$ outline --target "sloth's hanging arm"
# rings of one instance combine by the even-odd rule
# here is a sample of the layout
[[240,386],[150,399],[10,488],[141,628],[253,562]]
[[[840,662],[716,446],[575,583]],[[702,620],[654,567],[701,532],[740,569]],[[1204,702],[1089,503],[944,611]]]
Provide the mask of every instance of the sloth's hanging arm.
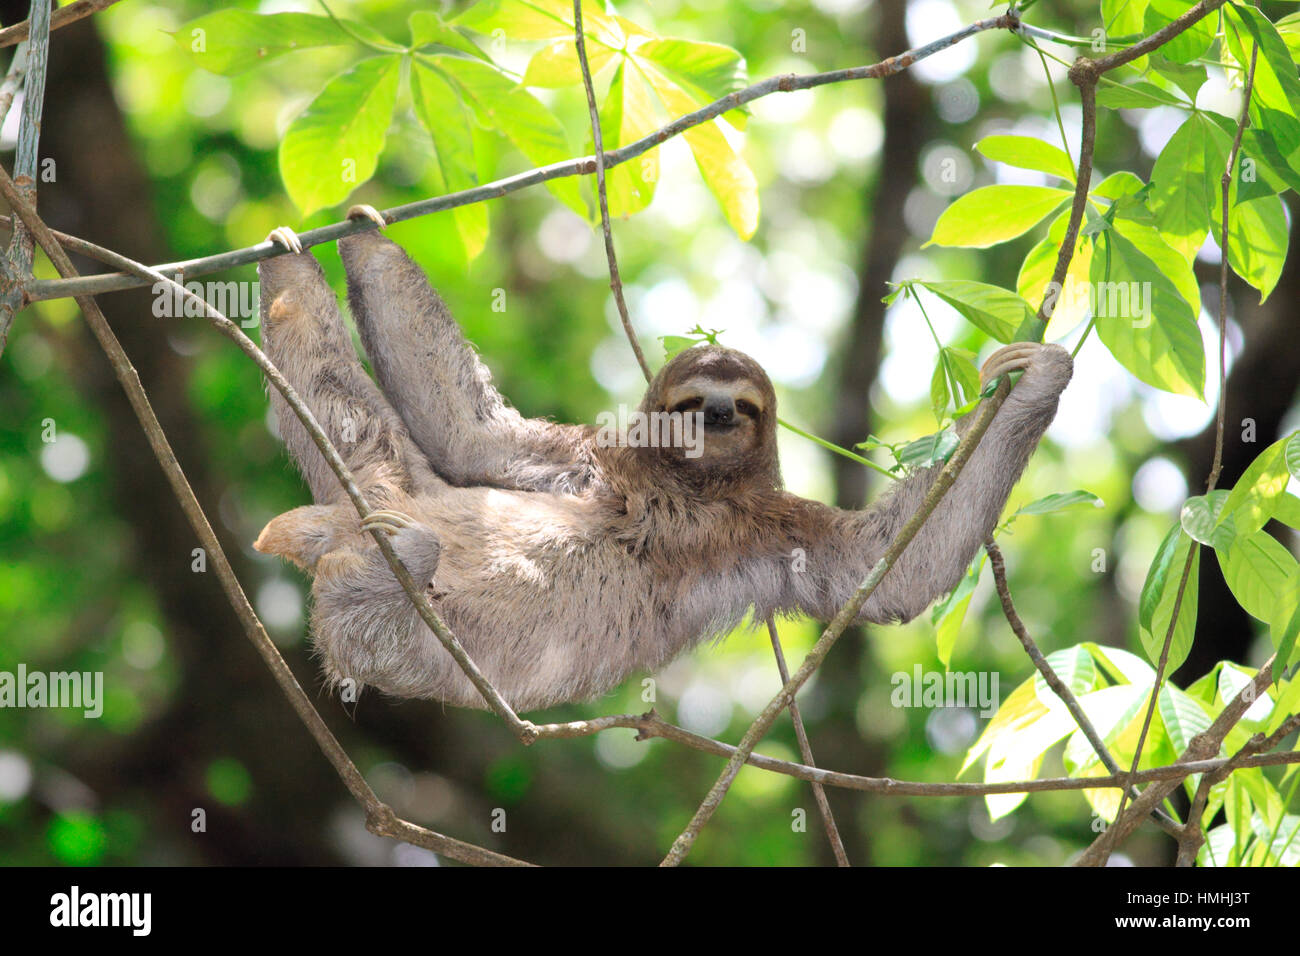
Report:
[[[1056,414],[1059,397],[1072,375],[1072,358],[1062,346],[1017,342],[1000,350],[984,365],[983,376],[985,383],[1002,374],[1024,370],[964,469],[861,610],[858,620],[878,622],[909,621],[925,610],[933,600],[956,586],[983,541],[996,525],[1009,496],[1039,440]],[[936,467],[916,472],[862,512],[848,511],[812,504],[805,513],[806,561],[802,571],[795,565],[782,604],[826,620],[844,606],[922,502],[941,469]],[[977,416],[974,412],[958,422],[957,432],[964,436]]]

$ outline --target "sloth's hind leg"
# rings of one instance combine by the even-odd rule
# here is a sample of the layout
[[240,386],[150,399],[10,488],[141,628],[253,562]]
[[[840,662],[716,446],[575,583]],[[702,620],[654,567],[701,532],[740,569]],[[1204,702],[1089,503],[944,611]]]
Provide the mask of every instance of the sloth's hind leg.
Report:
[[481,485],[528,490],[575,490],[588,480],[588,462],[575,459],[575,450],[581,446],[581,429],[523,417],[495,389],[490,375],[418,265],[401,248],[374,230],[342,238],[338,245],[347,272],[350,309],[380,386],[432,467],[445,481],[458,486]]
[[[287,254],[265,260],[259,265],[263,348],[311,411],[364,491],[375,491],[381,504],[394,493],[412,494],[433,477],[402,422],[363,369],[340,316],[337,301],[317,261],[309,254]],[[283,437],[318,503],[326,504],[344,500],[343,489],[300,421],[276,389],[270,388],[270,397]],[[285,230],[277,230],[271,237],[288,245]]]

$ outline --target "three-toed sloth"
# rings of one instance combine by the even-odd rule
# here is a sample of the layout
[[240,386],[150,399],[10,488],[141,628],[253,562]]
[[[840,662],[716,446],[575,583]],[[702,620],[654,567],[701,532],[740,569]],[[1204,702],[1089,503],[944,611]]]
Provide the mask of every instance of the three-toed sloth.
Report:
[[[379,528],[475,662],[515,709],[526,710],[599,695],[635,672],[653,671],[703,639],[725,635],[747,615],[801,613],[828,620],[847,601],[925,496],[939,469],[917,470],[865,511],[839,510],[783,491],[776,446],[776,401],[770,378],[752,359],[734,350],[706,344],[683,351],[660,369],[641,402],[640,412],[696,415],[703,428],[700,445],[598,441],[598,429],[524,418],[506,402],[418,266],[396,245],[373,230],[339,240],[351,310],[378,384],[364,371],[320,266],[309,254],[283,254],[260,264],[264,349],[317,417],[376,511],[364,526],[321,454],[278,392],[270,391],[280,430],[317,503],[279,515],[262,532],[255,547],[291,560],[314,573],[313,643],[332,682],[350,679],[397,696],[433,698],[458,706],[484,707],[483,699],[415,611],[368,531]],[[983,367],[984,381],[1015,370],[1024,372],[959,478],[860,612],[859,621],[908,621],[956,584],[996,520],[1050,420],[1073,370],[1070,355],[1060,346],[1018,342],[996,352]]]

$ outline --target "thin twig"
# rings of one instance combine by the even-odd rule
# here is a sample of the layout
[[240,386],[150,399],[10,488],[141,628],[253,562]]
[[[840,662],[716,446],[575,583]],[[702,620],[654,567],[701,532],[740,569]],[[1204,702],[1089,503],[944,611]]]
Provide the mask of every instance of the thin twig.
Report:
[[1177,36],[1223,5],[1226,0],[1201,0],[1170,23],[1132,46],[1091,62],[1098,74],[1108,72],[1153,51]]
[[[1122,774],[1121,770],[1070,688],[1060,679],[1039,649],[1016,610],[1010,591],[1006,574],[1005,559],[991,535],[985,540],[985,549],[989,556],[997,592],[1006,618],[1026,653],[1049,687],[1063,703],[1107,770],[1113,775]],[[1162,808],[1157,808],[1156,822],[1172,835],[1178,833],[1177,823],[1169,818]]]
[[[1272,666],[1276,655],[1271,655],[1254,676],[1216,717],[1207,730],[1193,737],[1177,762],[1183,765],[1212,758],[1217,755],[1228,732],[1236,725],[1259,696],[1266,693],[1272,681]],[[1115,822],[1091,844],[1075,862],[1075,866],[1104,866],[1111,850],[1130,835],[1155,806],[1181,785],[1181,780],[1165,780],[1150,785],[1133,801],[1126,813],[1118,814]],[[1140,773],[1124,775],[1132,782],[1144,779]]]
[[[39,158],[39,141],[49,54],[50,0],[33,0],[30,7],[30,41],[25,49],[18,49],[10,65],[9,75],[15,88],[21,75],[24,95],[14,161],[14,179],[22,195],[34,206],[36,199],[36,175]],[[33,239],[21,223],[15,223],[6,252],[0,262],[0,275],[4,279],[0,299],[0,352],[4,349],[14,316],[23,304],[23,284],[32,277]]]
[[[998,794],[1122,788],[1127,774],[1092,777],[1063,777],[989,783],[961,782],[921,782],[862,776],[795,763],[751,752],[745,759],[746,765],[813,783],[855,791],[898,796],[937,797],[968,797]],[[639,742],[660,737],[701,752],[729,758],[737,753],[738,748],[715,739],[702,736],[665,722],[653,710],[645,714],[610,715],[565,723],[538,725],[539,739],[568,739],[588,736],[614,729],[636,729]],[[1180,762],[1139,772],[1134,779],[1138,782],[1172,780],[1178,783],[1194,774],[1213,772],[1228,763],[1228,758]],[[1300,750],[1256,754],[1241,763],[1242,768],[1300,764]]]
[[[199,305],[205,318],[240,347],[254,361],[293,410],[363,519],[372,509],[346,465],[306,404],[261,349],[246,336],[240,327],[200,297],[160,273],[115,252],[82,240],[59,234],[73,250],[150,279],[175,293]],[[393,572],[422,619],[456,661],[490,707],[523,743],[532,743],[532,722],[521,720],[474,662],[440,616],[428,603],[423,587],[416,584],[394,551],[386,534],[375,529],[372,535]]]
[[575,43],[585,89],[593,137],[596,187],[611,288],[625,333],[647,382],[653,377],[632,326],[625,300],[615,252],[607,198],[604,149],[600,119],[586,52],[580,0],[573,0],[575,27]]
[[[813,782],[812,789],[829,843],[838,866],[849,867],[850,862],[822,784]],[[797,701],[792,697],[789,707],[801,756],[806,766],[816,765]],[[789,682],[789,673],[778,632],[773,619],[770,615],[766,621],[781,680],[783,686]]]
[[[55,10],[49,20],[49,30],[55,30],[84,18],[118,2],[118,0],[74,0],[74,2]],[[17,24],[0,29],[0,48],[7,47],[28,39],[30,26],[30,20],[25,20]]]
[[[1230,221],[1229,199],[1234,170],[1245,128],[1248,122],[1259,46],[1252,43],[1252,53],[1243,95],[1243,102],[1233,142],[1221,177],[1222,217],[1220,240],[1221,258],[1219,280],[1218,327],[1219,335],[1219,393],[1216,412],[1215,445],[1213,461],[1207,481],[1207,494],[1215,488],[1221,472],[1226,415],[1226,351],[1227,291],[1229,264],[1228,234]],[[1221,776],[1206,775],[1199,783],[1180,841],[1177,866],[1191,866],[1203,840],[1201,818],[1210,788]],[[1189,549],[1188,563],[1193,554]],[[1124,808],[1121,799],[1120,812]]]
[[[397,820],[391,809],[381,802],[311,703],[263,627],[246,596],[162,429],[136,372],[94,299],[78,296],[77,303],[110,362],[115,376],[121,385],[189,523],[205,549],[227,597],[246,632],[288,700],[367,817],[367,824],[373,831],[407,840],[464,862],[478,864],[521,864],[517,860]],[[53,234],[30,206],[6,171],[0,166],[0,191],[62,276],[76,276],[76,270]]]
[[[603,136],[586,49],[580,0],[573,0],[575,41],[588,107],[593,138],[596,187],[611,289],[625,334],[647,382],[651,382],[653,376],[632,326],[624,295],[613,239],[608,206]],[[839,866],[848,866],[849,862],[826,796],[820,785],[813,784],[814,794],[827,836]],[[804,761],[810,765],[814,763],[811,748],[799,709],[792,698],[789,708]],[[777,630],[772,615],[766,619],[783,686],[789,679]]]
[[1255,735],[1231,758],[1220,769],[1203,775],[1200,781],[1188,815],[1188,821],[1179,840],[1179,849],[1176,866],[1187,867],[1192,865],[1204,840],[1201,821],[1211,788],[1244,765],[1246,760],[1256,754],[1269,752],[1290,734],[1300,728],[1300,714],[1293,714],[1284,720],[1277,730],[1266,737],[1261,733]]
[[[1220,385],[1216,416],[1216,435],[1214,457],[1206,488],[1206,495],[1214,490],[1221,470],[1226,410],[1226,329],[1229,211],[1229,195],[1233,172],[1245,126],[1248,121],[1258,50],[1257,45],[1252,45],[1252,55],[1243,95],[1243,102],[1235,136],[1221,179],[1222,200],[1221,251],[1219,315],[1219,345]],[[1166,674],[1168,658],[1192,566],[1199,549],[1199,543],[1191,541],[1159,659],[1151,697],[1135,749],[1130,772],[1137,770]],[[1106,834],[1111,839],[1103,840],[1100,865],[1104,866],[1118,836],[1113,826]],[[1126,789],[1122,794],[1117,812],[1117,819],[1123,814],[1129,794]],[[1186,825],[1193,826],[1193,819],[1189,817]]]
[[732,757],[686,827],[677,838],[661,865],[678,865],[687,855],[701,828],[713,815],[745,760],[772,725],[779,713],[786,708],[819,665],[898,559],[963,469],[1009,393],[1010,387],[1007,377],[1003,377],[993,395],[982,403],[971,428],[938,476],[919,507],[909,519],[851,598],[830,623],[794,675],[751,724]]

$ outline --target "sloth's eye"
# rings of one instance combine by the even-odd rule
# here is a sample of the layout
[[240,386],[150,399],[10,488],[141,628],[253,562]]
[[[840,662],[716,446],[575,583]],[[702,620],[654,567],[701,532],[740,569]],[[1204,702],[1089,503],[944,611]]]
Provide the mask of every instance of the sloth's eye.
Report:
[[700,397],[694,397],[680,402],[672,408],[671,412],[683,413],[698,410],[703,405],[703,399]]
[[747,416],[752,417],[757,416],[759,410],[755,404],[745,400],[737,400],[735,406],[738,412]]

